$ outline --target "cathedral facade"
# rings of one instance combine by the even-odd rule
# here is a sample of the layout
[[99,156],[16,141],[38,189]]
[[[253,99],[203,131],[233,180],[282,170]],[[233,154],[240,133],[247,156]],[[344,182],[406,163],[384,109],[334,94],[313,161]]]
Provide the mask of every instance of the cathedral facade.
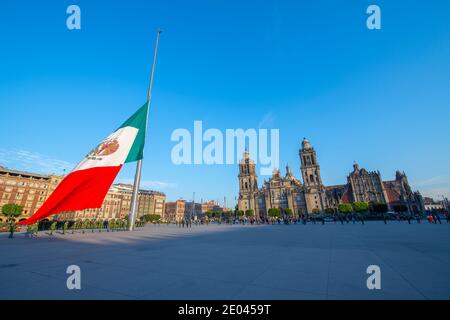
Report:
[[302,213],[314,214],[321,214],[327,209],[331,209],[336,212],[339,203],[367,202],[372,203],[386,203],[391,211],[395,205],[405,205],[410,213],[424,211],[423,201],[419,192],[413,192],[404,173],[397,171],[395,180],[389,181],[382,181],[380,172],[376,171],[369,172],[355,164],[354,169],[347,178],[346,184],[327,187],[323,185],[320,172],[320,166],[318,162],[316,152],[308,140],[304,138],[299,154],[301,165],[302,182],[293,175],[288,165],[286,169],[286,173],[283,177],[278,169],[274,170],[272,177],[259,187],[255,164],[247,151],[239,164],[239,187],[238,210],[253,210],[257,219],[267,217],[269,208],[291,209],[295,217]]

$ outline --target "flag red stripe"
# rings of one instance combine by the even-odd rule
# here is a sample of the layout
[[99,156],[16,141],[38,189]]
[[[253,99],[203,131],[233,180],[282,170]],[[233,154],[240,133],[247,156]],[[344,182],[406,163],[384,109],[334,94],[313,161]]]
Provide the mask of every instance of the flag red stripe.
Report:
[[69,174],[57,187],[50,196],[35,214],[26,220],[18,223],[24,225],[32,224],[54,214],[69,211],[83,210],[89,208],[100,208],[110,187],[123,165],[110,167],[96,167],[88,169],[75,171]]

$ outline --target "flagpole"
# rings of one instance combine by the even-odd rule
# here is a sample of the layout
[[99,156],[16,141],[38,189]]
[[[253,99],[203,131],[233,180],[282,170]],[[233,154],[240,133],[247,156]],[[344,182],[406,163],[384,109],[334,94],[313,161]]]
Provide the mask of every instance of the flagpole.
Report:
[[[142,165],[143,160],[141,158],[137,163],[135,176],[132,196],[131,205],[131,209],[129,215],[129,223],[128,230],[131,231],[135,228],[134,227],[138,209],[138,200],[140,183],[141,179]],[[156,62],[159,38],[161,31],[159,28],[157,31],[155,47],[151,73],[149,89],[148,88],[147,105],[146,132],[147,133],[148,122],[151,100],[153,81]]]

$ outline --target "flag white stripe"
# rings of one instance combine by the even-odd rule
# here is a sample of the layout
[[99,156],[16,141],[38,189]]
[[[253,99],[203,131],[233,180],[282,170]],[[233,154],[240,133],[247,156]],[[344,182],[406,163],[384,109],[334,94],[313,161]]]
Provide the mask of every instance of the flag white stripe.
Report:
[[[99,144],[97,151],[89,154],[75,167],[73,171],[83,170],[97,167],[116,166],[122,165],[125,161],[135,140],[136,137],[139,130],[136,128],[127,126],[119,129],[110,135]],[[109,144],[110,148],[104,148]]]

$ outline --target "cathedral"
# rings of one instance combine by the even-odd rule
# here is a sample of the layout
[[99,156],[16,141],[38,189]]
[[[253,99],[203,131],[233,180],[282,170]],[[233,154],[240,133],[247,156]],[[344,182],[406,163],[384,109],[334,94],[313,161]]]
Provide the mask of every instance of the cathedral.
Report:
[[299,153],[301,165],[302,182],[293,175],[288,165],[286,169],[286,173],[283,177],[278,169],[274,170],[272,177],[259,188],[258,185],[255,162],[250,158],[248,151],[244,152],[244,156],[239,165],[239,187],[238,210],[253,210],[257,219],[267,217],[269,208],[291,209],[295,217],[302,213],[314,214],[321,214],[327,209],[331,209],[336,212],[339,203],[365,202],[370,203],[386,203],[391,212],[395,205],[404,205],[410,213],[424,211],[423,201],[419,192],[412,191],[404,172],[397,171],[395,180],[389,181],[382,181],[380,171],[369,172],[355,164],[353,170],[347,178],[347,183],[342,185],[324,186],[321,179],[320,168],[315,151],[309,141],[305,138]]

